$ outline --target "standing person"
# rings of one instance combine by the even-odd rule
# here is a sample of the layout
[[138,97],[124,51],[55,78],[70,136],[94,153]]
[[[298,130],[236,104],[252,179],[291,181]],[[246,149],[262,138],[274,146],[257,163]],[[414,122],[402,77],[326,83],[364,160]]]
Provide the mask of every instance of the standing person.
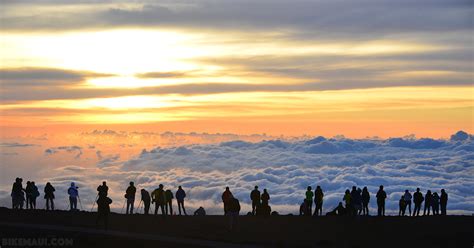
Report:
[[400,200],[399,201],[399,216],[405,216],[406,207],[406,205],[407,207],[406,202],[403,195],[402,195]]
[[164,189],[162,188],[164,187],[161,183],[158,188],[153,191],[151,195],[152,201],[153,202],[155,203],[155,209],[154,214],[157,215],[158,211],[159,208],[161,207],[162,216],[164,217],[166,213],[165,212],[165,202],[166,202]]
[[428,216],[430,215],[430,211],[432,203],[432,194],[430,190],[429,189],[425,195],[425,199],[424,210],[423,215],[428,215]]
[[45,194],[44,199],[46,199],[46,207],[48,211],[50,208],[50,206],[53,211],[54,209],[54,200],[55,196],[54,195],[55,189],[51,184],[50,182],[47,182],[46,187],[45,185],[44,192]]
[[405,207],[408,207],[409,212],[409,216],[411,216],[411,204],[412,196],[408,189],[406,190],[405,191],[405,192],[403,196],[403,198],[405,201]]
[[439,215],[439,202],[440,198],[437,192],[434,192],[432,196],[432,203],[433,215]]
[[165,205],[166,207],[166,213],[170,215],[171,217],[173,214],[172,203],[173,197],[174,199],[172,191],[168,189],[168,190],[165,191],[165,195],[166,201]]
[[108,194],[108,186],[106,185],[106,181],[103,181],[101,186],[100,184],[97,189],[98,193],[99,198],[101,196],[107,196]]
[[267,189],[264,189],[262,194],[261,197],[262,204],[270,205],[269,204],[270,196],[268,192],[267,193]]
[[30,204],[30,208],[32,209],[36,209],[36,202],[37,196],[38,198],[40,194],[38,189],[37,186],[36,186],[34,181],[32,181],[31,184],[32,194]]
[[320,186],[318,185],[316,188],[314,195],[315,210],[313,215],[316,216],[320,215],[321,217],[322,215],[322,210],[324,194]]
[[354,215],[360,215],[362,210],[362,201],[361,196],[362,190],[359,188],[357,188],[356,192],[355,192],[353,200],[354,204]]
[[15,209],[23,209],[23,205],[25,200],[24,191],[25,191],[22,186],[22,179],[20,178],[16,178],[14,183],[13,184],[11,193],[12,201],[12,208]]
[[240,205],[239,200],[235,198],[232,196],[228,203],[228,209],[227,214],[229,217],[230,230],[233,230],[235,225],[237,221],[237,218],[241,209]]
[[361,197],[362,199],[362,207],[363,215],[369,215],[369,210],[368,205],[370,201],[370,193],[368,191],[367,187],[364,187],[362,191]]
[[312,188],[313,187],[309,186],[308,185],[307,190],[305,194],[306,198],[305,199],[308,209],[309,213],[309,216],[311,216],[312,210],[312,205],[314,193],[312,192]]
[[352,202],[351,195],[349,189],[346,189],[343,199],[343,200],[345,203],[345,205],[346,213],[351,214],[353,213],[352,208]]
[[[126,214],[133,214],[135,197],[136,193],[136,187],[134,186],[134,182],[130,182],[129,185],[130,186],[126,189],[126,193],[125,195],[127,207],[126,208]],[[123,212],[123,207],[122,210]]]
[[252,190],[250,194],[250,198],[252,202],[252,215],[255,215],[256,207],[260,204],[261,196],[259,189],[258,191],[258,186],[255,186],[254,190]]
[[100,195],[97,200],[96,202],[97,204],[97,212],[96,227],[101,219],[102,221],[103,219],[105,229],[108,229],[108,220],[110,212],[110,205],[112,202],[112,200],[108,197],[104,195]]
[[440,206],[441,208],[441,215],[446,215],[447,213],[447,209],[448,195],[443,188],[442,190],[441,188]]
[[77,198],[79,193],[78,192],[78,188],[75,184],[74,182],[71,182],[70,186],[67,192],[68,192],[69,196],[70,207],[70,211],[77,210]]
[[376,195],[377,200],[378,212],[378,216],[385,216],[385,199],[387,198],[387,194],[386,193],[383,189],[383,185],[380,185],[379,190]]
[[182,188],[182,186],[178,186],[178,190],[177,190],[176,194],[175,194],[178,205],[179,215],[181,215],[181,207],[185,215],[187,215],[186,212],[184,205],[184,198],[186,197],[186,193],[185,192]]
[[421,210],[421,205],[424,200],[424,198],[421,192],[420,193],[420,188],[417,188],[415,194],[414,192],[413,197],[414,207],[413,216],[419,216],[420,208]]
[[32,190],[31,186],[31,182],[29,181],[27,181],[25,189],[26,199],[26,204],[25,208],[28,209],[30,207],[31,203]]
[[149,214],[150,205],[151,201],[151,199],[150,195],[148,191],[144,189],[141,189],[141,200],[143,201],[144,207],[144,214],[147,215]]
[[222,197],[221,196],[223,202],[224,208],[224,214],[226,215],[228,211],[228,204],[233,197],[233,195],[230,190],[229,187],[226,187],[225,191],[223,192]]

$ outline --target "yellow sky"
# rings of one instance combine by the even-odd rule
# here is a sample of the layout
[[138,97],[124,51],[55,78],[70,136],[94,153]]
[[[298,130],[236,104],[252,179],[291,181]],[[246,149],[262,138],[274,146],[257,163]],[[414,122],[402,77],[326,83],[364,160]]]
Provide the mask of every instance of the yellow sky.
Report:
[[[375,135],[389,136],[416,133],[441,137],[460,129],[473,132],[473,86],[464,84],[433,83],[429,81],[472,79],[472,73],[456,71],[452,66],[435,66],[420,69],[416,62],[402,57],[450,51],[451,47],[445,45],[393,39],[375,39],[368,41],[312,41],[284,39],[284,32],[253,33],[243,32],[205,32],[165,29],[113,29],[98,31],[2,33],[1,45],[2,93],[3,102],[0,110],[3,128],[61,126],[64,130],[69,127],[103,125],[115,126],[132,125],[149,128],[149,124],[176,130],[244,133],[253,132],[289,135],[312,134],[346,134],[359,137]],[[188,123],[200,123],[192,127]],[[393,59],[380,59],[389,56]]]

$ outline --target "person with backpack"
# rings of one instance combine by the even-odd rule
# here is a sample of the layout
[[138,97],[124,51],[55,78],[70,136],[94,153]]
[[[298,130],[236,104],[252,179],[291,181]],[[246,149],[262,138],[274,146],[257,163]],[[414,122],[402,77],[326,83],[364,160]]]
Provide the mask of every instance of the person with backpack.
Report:
[[420,188],[417,188],[415,194],[414,192],[413,197],[414,207],[413,216],[419,216],[419,213],[421,209],[421,205],[424,200],[424,198],[421,192],[420,193]]
[[133,214],[135,197],[136,193],[136,187],[134,186],[134,182],[130,182],[129,185],[130,186],[126,189],[126,193],[124,196],[126,199],[126,206],[127,204],[126,210],[126,214]]
[[165,204],[166,214],[172,216],[173,214],[172,201],[174,197],[172,191],[168,189],[168,190],[165,191],[165,200],[166,200]]
[[264,189],[262,194],[261,197],[262,204],[270,205],[269,204],[270,196],[268,192],[267,193],[267,189]]
[[368,205],[370,201],[370,193],[368,191],[367,187],[364,187],[362,191],[361,197],[362,201],[362,211],[363,215],[369,216],[369,210]]
[[70,188],[69,186],[67,193],[68,191],[70,206],[70,211],[73,211],[77,210],[77,199],[79,195],[78,188],[73,181],[72,183],[71,181]]
[[230,190],[227,186],[221,197],[223,202],[224,208],[224,215],[227,215],[228,211],[228,207],[229,203],[233,197],[233,195]]
[[260,203],[261,197],[260,191],[258,190],[258,186],[255,186],[254,190],[252,190],[250,194],[250,198],[252,203],[252,215],[255,215],[257,205],[261,204]]
[[441,211],[441,215],[446,215],[447,213],[447,209],[448,195],[444,189],[441,189],[440,204]]
[[103,220],[105,229],[107,230],[108,228],[108,222],[110,211],[110,204],[112,204],[112,200],[108,197],[102,194],[98,197],[98,198],[96,202],[97,204],[97,213],[96,226],[98,226],[99,222],[99,221]]
[[54,201],[55,195],[54,197],[55,188],[50,184],[52,183],[48,182],[47,183],[44,189],[45,196],[44,194],[44,199],[46,199],[46,209],[49,210],[51,206],[51,210],[54,210]]
[[153,191],[151,195],[152,201],[154,204],[155,202],[155,209],[154,214],[157,215],[159,207],[160,208],[161,208],[162,215],[163,217],[166,215],[165,204],[166,203],[165,192],[163,188],[164,187],[161,183],[158,188]]
[[182,186],[178,186],[178,189],[175,195],[177,200],[178,206],[179,215],[181,215],[181,207],[185,215],[187,215],[186,212],[184,205],[184,198],[186,197],[186,193],[185,192],[182,188]]
[[233,230],[235,225],[237,221],[237,218],[239,215],[241,208],[239,201],[239,200],[233,197],[229,200],[228,205],[228,209],[227,214],[229,217],[229,224],[230,230]]
[[308,209],[309,213],[309,216],[311,216],[312,210],[312,205],[314,194],[312,191],[312,187],[310,186],[308,186],[305,195],[306,196],[305,199]]
[[141,200],[143,201],[144,207],[144,214],[147,215],[149,214],[150,205],[151,201],[151,199],[150,195],[148,191],[144,189],[141,189]]
[[403,197],[405,201],[405,206],[408,207],[409,212],[409,216],[411,216],[412,212],[411,211],[411,204],[412,196],[408,189],[406,189],[404,194]]
[[379,190],[376,195],[377,200],[378,212],[378,216],[385,216],[385,199],[387,198],[387,194],[386,193],[383,189],[383,185],[380,185]]
[[423,214],[424,216],[427,215],[429,216],[430,215],[430,211],[432,207],[432,194],[430,190],[429,189],[425,195],[425,199],[424,210]]
[[324,194],[320,186],[318,185],[316,188],[314,195],[315,210],[313,215],[316,216],[322,216],[322,210]]

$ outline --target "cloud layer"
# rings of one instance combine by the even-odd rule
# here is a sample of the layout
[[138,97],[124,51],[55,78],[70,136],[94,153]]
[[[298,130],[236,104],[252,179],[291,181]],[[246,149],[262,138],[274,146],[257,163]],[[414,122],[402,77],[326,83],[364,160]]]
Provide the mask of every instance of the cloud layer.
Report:
[[[108,181],[115,201],[114,208],[119,212],[122,201],[122,193],[129,181],[135,181],[139,188],[154,189],[161,183],[167,188],[175,190],[179,184],[187,191],[189,208],[204,206],[213,214],[221,214],[220,195],[225,187],[229,186],[233,193],[243,202],[243,213],[250,209],[249,193],[254,185],[259,185],[261,189],[267,188],[271,196],[271,206],[282,213],[296,213],[303,198],[306,187],[320,185],[325,192],[324,210],[329,211],[339,202],[345,189],[355,186],[362,187],[367,186],[372,195],[371,210],[373,214],[376,206],[374,195],[379,185],[384,184],[388,195],[387,209],[394,214],[398,207],[397,201],[405,189],[412,191],[419,186],[424,193],[429,189],[438,193],[442,187],[449,193],[449,209],[451,213],[468,214],[474,212],[474,140],[472,136],[463,132],[452,135],[451,140],[437,140],[429,138],[417,139],[413,137],[383,139],[348,139],[343,137],[333,138],[318,137],[307,139],[289,141],[281,140],[268,140],[257,142],[250,142],[238,140],[212,144],[191,145],[143,150],[140,154],[130,159],[120,160],[120,155],[105,155],[95,152],[99,160],[95,168],[88,168],[77,166],[65,166],[54,169],[47,179],[57,186],[59,199],[65,198],[65,187],[72,181],[76,181],[82,189],[83,204],[89,206],[95,195],[95,185],[104,180]],[[5,189],[2,202],[8,201]],[[74,148],[61,149],[68,151]]]

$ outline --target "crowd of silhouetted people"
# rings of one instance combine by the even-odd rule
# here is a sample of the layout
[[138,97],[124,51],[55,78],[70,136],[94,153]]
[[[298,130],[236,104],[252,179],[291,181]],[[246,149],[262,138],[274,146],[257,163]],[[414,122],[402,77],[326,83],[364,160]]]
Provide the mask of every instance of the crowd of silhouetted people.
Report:
[[[408,208],[408,216],[419,216],[424,201],[423,215],[430,215],[431,210],[434,215],[446,215],[448,195],[444,189],[439,193],[428,190],[424,196],[418,187],[412,195],[408,189],[403,192],[399,201],[399,216],[405,216]],[[151,204],[155,204],[154,214],[157,215],[160,209],[163,217],[176,214],[173,210],[173,199],[176,198],[179,215],[187,215],[184,203],[187,194],[180,185],[174,195],[170,189],[165,189],[163,183],[150,193],[145,189],[141,189],[141,198],[138,209],[143,202],[143,211],[145,215],[149,214]],[[371,199],[370,193],[365,186],[362,190],[354,185],[351,190],[347,189],[338,205],[325,215],[345,216],[370,215],[368,206]],[[17,178],[13,184],[11,193],[13,209],[36,209],[36,199],[41,195],[34,181],[28,181],[24,189],[22,178]],[[324,190],[318,185],[313,193],[312,187],[308,185],[303,202],[301,202],[299,214],[303,216],[321,216],[323,212]],[[270,195],[266,188],[261,193],[256,185],[250,193],[252,210],[248,215],[264,216],[279,215],[276,211],[272,211],[270,205]],[[108,197],[108,187],[105,181],[97,187],[97,196],[91,209],[97,204],[97,224],[102,220],[107,227],[112,199]],[[227,186],[221,197],[223,204],[224,214],[230,217],[230,227],[236,221],[235,217],[240,214],[241,209],[239,200],[232,193]],[[123,209],[126,203],[126,214],[134,214],[136,190],[134,182],[130,182],[125,192]],[[77,202],[83,207],[80,200],[78,187],[72,181],[67,191],[69,198],[70,211],[78,211]],[[385,216],[385,203],[388,195],[381,184],[375,196],[377,205],[377,216]],[[47,182],[44,188],[45,209],[54,210],[55,189],[51,183]],[[194,213],[195,216],[203,216],[207,213],[203,207],[199,207]],[[414,206],[412,213],[412,201]]]

